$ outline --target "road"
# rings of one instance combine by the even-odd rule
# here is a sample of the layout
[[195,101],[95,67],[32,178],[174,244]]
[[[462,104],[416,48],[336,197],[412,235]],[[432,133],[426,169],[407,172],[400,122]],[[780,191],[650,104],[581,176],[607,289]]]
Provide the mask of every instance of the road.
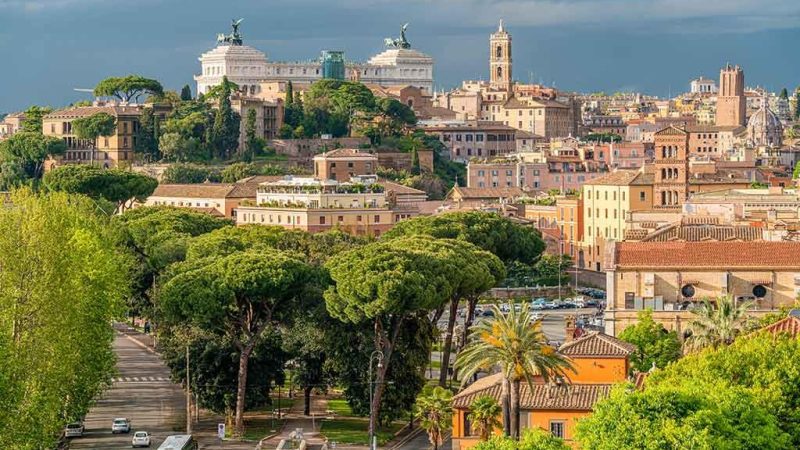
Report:
[[169,381],[169,371],[157,355],[149,352],[126,336],[118,334],[114,342],[114,349],[118,357],[117,367],[119,372],[112,387],[98,401],[85,420],[86,433],[84,437],[72,439],[69,449],[119,449],[131,447],[131,435],[125,434],[114,435],[110,432],[112,420],[116,417],[126,417],[130,419],[134,430],[149,431],[153,436],[152,447],[157,448],[167,435],[179,434],[185,428],[185,397],[181,388]]

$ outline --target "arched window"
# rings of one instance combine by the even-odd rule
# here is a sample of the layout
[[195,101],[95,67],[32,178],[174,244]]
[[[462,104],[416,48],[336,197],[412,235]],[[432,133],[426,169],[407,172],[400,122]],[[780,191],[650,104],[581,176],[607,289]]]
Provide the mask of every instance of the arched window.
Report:
[[496,58],[501,58],[502,56],[502,46],[498,45],[496,48]]
[[497,67],[496,74],[497,72],[497,77],[496,77],[498,81],[501,81],[503,79],[502,74],[502,67]]
[[667,177],[667,173],[666,169],[663,169],[662,167],[661,174],[662,179],[668,178]]

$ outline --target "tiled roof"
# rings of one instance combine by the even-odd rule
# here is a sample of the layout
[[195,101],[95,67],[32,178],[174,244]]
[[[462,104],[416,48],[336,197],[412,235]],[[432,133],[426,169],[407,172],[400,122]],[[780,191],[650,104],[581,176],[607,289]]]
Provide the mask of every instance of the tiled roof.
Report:
[[588,181],[583,185],[606,185],[610,186],[629,185],[634,181],[639,174],[639,170],[618,170],[605,175]]
[[759,332],[767,332],[776,335],[786,333],[795,339],[800,333],[800,318],[791,315],[759,330]]
[[614,264],[618,267],[637,267],[660,268],[670,267],[681,268],[697,267],[704,268],[746,268],[750,267],[769,268],[800,268],[800,242],[787,242],[757,241],[741,242],[705,241],[703,242],[622,242],[615,244]]
[[425,191],[420,190],[391,181],[383,179],[379,179],[378,183],[383,185],[387,192],[393,192],[400,195],[427,195]]
[[561,354],[570,357],[590,356],[593,357],[624,357],[632,353],[637,348],[633,345],[602,333],[595,331],[587,334],[573,341],[564,344],[557,350]]
[[251,183],[257,185],[266,182],[272,182],[279,181],[285,177],[282,175],[256,175],[254,176],[250,176],[236,181],[236,183]]
[[234,184],[224,183],[201,183],[199,184],[159,184],[150,197],[165,197],[188,198],[228,198],[230,193],[234,188]]
[[[607,384],[565,384],[559,385],[534,382],[532,388],[527,382],[522,382],[520,386],[520,407],[524,410],[570,410],[591,411],[596,402],[608,395],[611,385]],[[453,397],[453,408],[468,409],[475,399],[487,395],[500,400],[501,383],[503,374],[499,373],[482,378]]]
[[487,199],[510,198],[519,197],[525,194],[521,188],[517,187],[478,188],[470,188],[457,186],[452,189],[450,193],[458,193],[462,199],[466,200],[471,199]]
[[645,237],[640,239],[645,242],[688,241],[698,242],[699,241],[756,241],[763,240],[763,232],[761,228],[749,226],[736,226],[705,224],[687,224],[683,225],[673,225],[656,231]]
[[320,158],[325,158],[329,159],[342,158],[350,159],[355,158],[359,158],[376,159],[376,156],[368,152],[357,149],[351,148],[340,148],[325,152],[319,155],[315,156],[315,159]]
[[76,118],[87,117],[99,113],[106,113],[115,116],[139,116],[141,113],[141,108],[137,106],[87,106],[85,107],[77,107],[58,110],[44,116],[44,119],[55,118]]

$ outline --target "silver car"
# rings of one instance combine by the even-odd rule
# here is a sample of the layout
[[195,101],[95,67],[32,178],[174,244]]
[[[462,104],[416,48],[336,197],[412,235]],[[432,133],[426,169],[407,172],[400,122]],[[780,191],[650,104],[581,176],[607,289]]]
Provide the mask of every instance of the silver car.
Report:
[[84,431],[84,427],[82,423],[78,422],[68,424],[65,428],[65,437],[82,437]]
[[128,433],[131,431],[131,427],[130,420],[126,418],[114,418],[112,425],[112,434],[121,433]]

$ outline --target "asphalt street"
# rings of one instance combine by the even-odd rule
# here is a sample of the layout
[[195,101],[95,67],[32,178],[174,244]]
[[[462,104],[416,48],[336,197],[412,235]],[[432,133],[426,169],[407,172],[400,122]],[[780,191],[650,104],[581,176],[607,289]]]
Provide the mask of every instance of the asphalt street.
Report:
[[132,434],[111,434],[111,425],[114,418],[125,417],[131,420],[132,431],[147,431],[153,435],[151,447],[156,449],[167,435],[181,434],[185,426],[185,398],[180,387],[169,381],[169,372],[158,356],[146,350],[126,336],[118,334],[113,345],[118,357],[117,367],[119,372],[112,387],[98,401],[85,420],[86,431],[84,437],[71,439],[70,449],[130,449]]

